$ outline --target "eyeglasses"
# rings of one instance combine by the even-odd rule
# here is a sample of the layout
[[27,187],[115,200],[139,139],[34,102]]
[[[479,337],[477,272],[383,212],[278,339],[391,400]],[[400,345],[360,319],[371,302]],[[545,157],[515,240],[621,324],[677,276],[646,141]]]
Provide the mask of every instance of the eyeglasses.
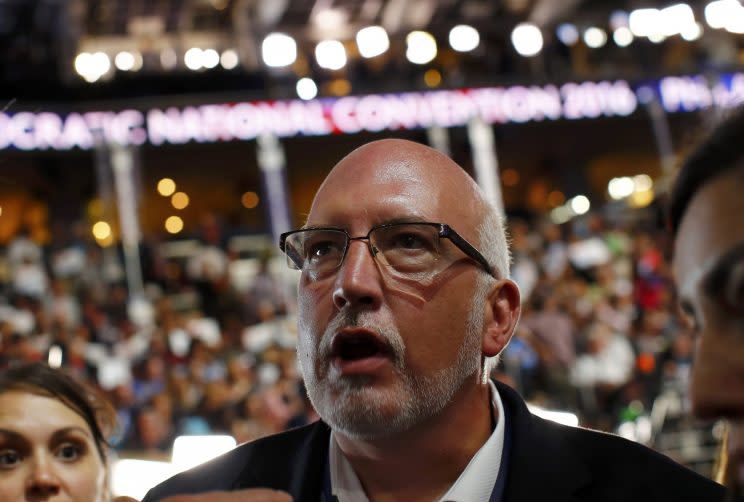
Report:
[[416,223],[393,223],[380,225],[372,228],[366,236],[352,237],[347,231],[337,228],[310,228],[291,231],[281,235],[279,247],[286,254],[288,265],[292,268],[308,273],[311,279],[318,280],[330,275],[341,266],[352,240],[366,240],[371,254],[378,262],[399,274],[406,277],[414,277],[421,274],[432,274],[440,271],[455,260],[451,247],[443,245],[442,239],[448,239],[461,251],[474,260],[489,274],[496,277],[494,272],[484,256],[447,224],[417,221]]

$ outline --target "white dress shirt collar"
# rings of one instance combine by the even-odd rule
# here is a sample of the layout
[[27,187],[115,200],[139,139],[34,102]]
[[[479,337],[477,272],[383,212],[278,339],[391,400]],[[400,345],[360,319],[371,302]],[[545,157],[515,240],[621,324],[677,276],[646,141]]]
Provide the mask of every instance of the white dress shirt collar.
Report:
[[[437,502],[488,502],[498,476],[503,451],[505,428],[503,404],[494,383],[489,381],[492,407],[496,411],[497,421],[496,426],[488,439],[472,458],[464,470],[455,482]],[[333,495],[337,497],[339,502],[368,502],[368,499],[355,472],[338,445],[331,431],[329,450],[330,474]]]

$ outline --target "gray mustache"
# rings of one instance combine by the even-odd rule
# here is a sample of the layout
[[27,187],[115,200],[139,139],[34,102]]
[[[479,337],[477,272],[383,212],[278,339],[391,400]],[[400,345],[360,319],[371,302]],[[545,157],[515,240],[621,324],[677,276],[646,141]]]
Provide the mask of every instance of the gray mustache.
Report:
[[369,313],[361,312],[344,311],[335,316],[327,326],[320,341],[318,349],[318,354],[321,361],[328,361],[331,355],[331,349],[334,334],[346,327],[350,326],[363,328],[374,332],[380,336],[388,346],[393,357],[394,366],[398,369],[403,369],[405,365],[405,344],[402,338],[396,329],[391,327],[380,327],[378,322],[374,321]]

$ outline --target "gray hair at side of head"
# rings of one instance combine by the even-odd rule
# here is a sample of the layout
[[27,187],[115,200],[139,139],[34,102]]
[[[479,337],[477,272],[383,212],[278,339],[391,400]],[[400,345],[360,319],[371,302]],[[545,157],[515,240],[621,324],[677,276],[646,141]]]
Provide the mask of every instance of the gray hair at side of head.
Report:
[[[479,250],[494,269],[497,278],[509,278],[511,257],[503,218],[492,204],[487,204],[482,220],[478,228]],[[483,313],[489,292],[497,279],[484,273],[479,275],[476,283],[473,300],[473,310]],[[497,366],[500,360],[500,354],[492,357],[484,357],[480,383],[487,384],[492,370]]]

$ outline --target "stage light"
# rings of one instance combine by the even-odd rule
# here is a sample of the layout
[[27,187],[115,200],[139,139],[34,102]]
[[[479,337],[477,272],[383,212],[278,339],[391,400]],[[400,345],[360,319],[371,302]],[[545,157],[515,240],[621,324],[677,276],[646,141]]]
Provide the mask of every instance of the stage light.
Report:
[[82,52],[75,58],[74,65],[76,72],[87,81],[92,83],[96,81],[102,76],[109,71],[111,64],[108,55],[102,52],[97,52],[93,54]]
[[318,89],[316,84],[311,78],[305,77],[298,80],[296,86],[296,90],[298,97],[304,100],[309,100],[314,99],[317,95]]
[[347,59],[345,48],[341,42],[336,40],[325,40],[320,42],[316,45],[315,52],[316,61],[320,67],[331,70],[338,70],[342,68],[346,65]]
[[270,67],[284,67],[290,65],[296,61],[297,57],[297,46],[295,40],[291,37],[282,33],[271,33],[263,40],[262,47],[262,57],[265,64]]
[[441,82],[442,78],[441,73],[437,70],[432,68],[426,71],[423,78],[426,85],[430,88],[434,88],[439,86]]
[[518,53],[523,56],[528,57],[534,56],[542,50],[543,44],[543,39],[541,31],[536,25],[529,23],[521,23],[514,28],[511,35],[511,40],[513,45]]
[[588,27],[584,33],[584,37],[583,38],[586,45],[591,48],[599,48],[605,45],[607,40],[607,35],[605,31],[600,28],[596,27]]
[[160,62],[163,68],[167,70],[174,68],[177,64],[178,60],[178,57],[174,49],[170,48],[165,48],[160,53]]
[[205,49],[202,54],[202,63],[205,68],[210,69],[215,68],[219,64],[220,58],[218,52],[214,49]]
[[241,202],[244,207],[248,209],[254,209],[258,204],[260,199],[256,192],[248,191],[243,194],[241,198]]
[[105,240],[111,236],[111,227],[107,222],[103,221],[98,221],[93,225],[92,229],[92,233],[97,240]]
[[186,208],[189,204],[190,200],[187,194],[183,192],[177,192],[172,195],[171,199],[171,203],[174,208],[180,210]]
[[650,37],[655,33],[660,34],[661,18],[660,10],[653,8],[644,8],[631,11],[628,21],[630,29],[635,37]]
[[183,228],[183,221],[180,217],[176,216],[171,216],[166,219],[164,227],[168,233],[174,234],[179,233]]
[[450,30],[449,35],[449,45],[455,50],[459,52],[469,52],[478,47],[480,40],[479,32],[474,27],[467,25],[457,25]]
[[564,45],[568,46],[572,46],[577,42],[579,38],[579,34],[578,30],[575,25],[568,23],[564,23],[559,25],[556,31],[556,34],[558,38]]
[[430,33],[423,31],[412,31],[407,35],[406,40],[407,49],[406,54],[407,59],[412,63],[421,65],[426,64],[433,60],[437,54],[437,48],[436,41]]
[[188,69],[195,71],[203,67],[204,63],[204,52],[201,48],[195,47],[191,47],[184,55],[184,63]]
[[126,51],[122,51],[116,54],[114,61],[116,68],[122,71],[129,71],[133,69],[135,65],[135,59],[134,55],[130,52]]
[[389,48],[389,38],[385,29],[380,26],[369,26],[358,31],[356,35],[356,42],[361,56],[365,58],[371,58],[385,53]]
[[626,177],[612,178],[608,184],[608,193],[613,200],[620,200],[631,195],[635,189],[635,185],[632,178],[625,176]]
[[744,17],[744,7],[736,0],[718,0],[709,3],[704,10],[704,14],[706,21],[710,27],[715,29],[726,28],[732,24],[736,25],[736,19]]
[[162,178],[157,185],[157,190],[159,194],[166,197],[171,195],[175,192],[176,188],[176,184],[172,179],[168,178]]
[[660,10],[660,16],[661,24],[659,28],[660,32],[667,37],[679,34],[687,28],[696,24],[694,13],[689,5],[681,3],[664,8]]
[[698,39],[702,36],[703,32],[703,28],[701,24],[697,22],[691,25],[686,26],[680,34],[684,40],[689,41],[694,41]]
[[620,47],[626,47],[630,45],[633,41],[634,37],[631,31],[628,27],[621,27],[616,28],[613,34],[613,39],[616,44]]
[[220,63],[222,67],[228,70],[234,69],[239,64],[239,58],[237,52],[233,49],[228,49],[223,51],[220,57]]
[[632,178],[634,190],[639,191],[645,191],[653,189],[653,181],[649,175],[645,174],[639,174]]
[[574,213],[578,215],[582,215],[588,212],[591,206],[589,199],[583,195],[579,195],[574,197],[569,201],[569,205],[571,209]]

